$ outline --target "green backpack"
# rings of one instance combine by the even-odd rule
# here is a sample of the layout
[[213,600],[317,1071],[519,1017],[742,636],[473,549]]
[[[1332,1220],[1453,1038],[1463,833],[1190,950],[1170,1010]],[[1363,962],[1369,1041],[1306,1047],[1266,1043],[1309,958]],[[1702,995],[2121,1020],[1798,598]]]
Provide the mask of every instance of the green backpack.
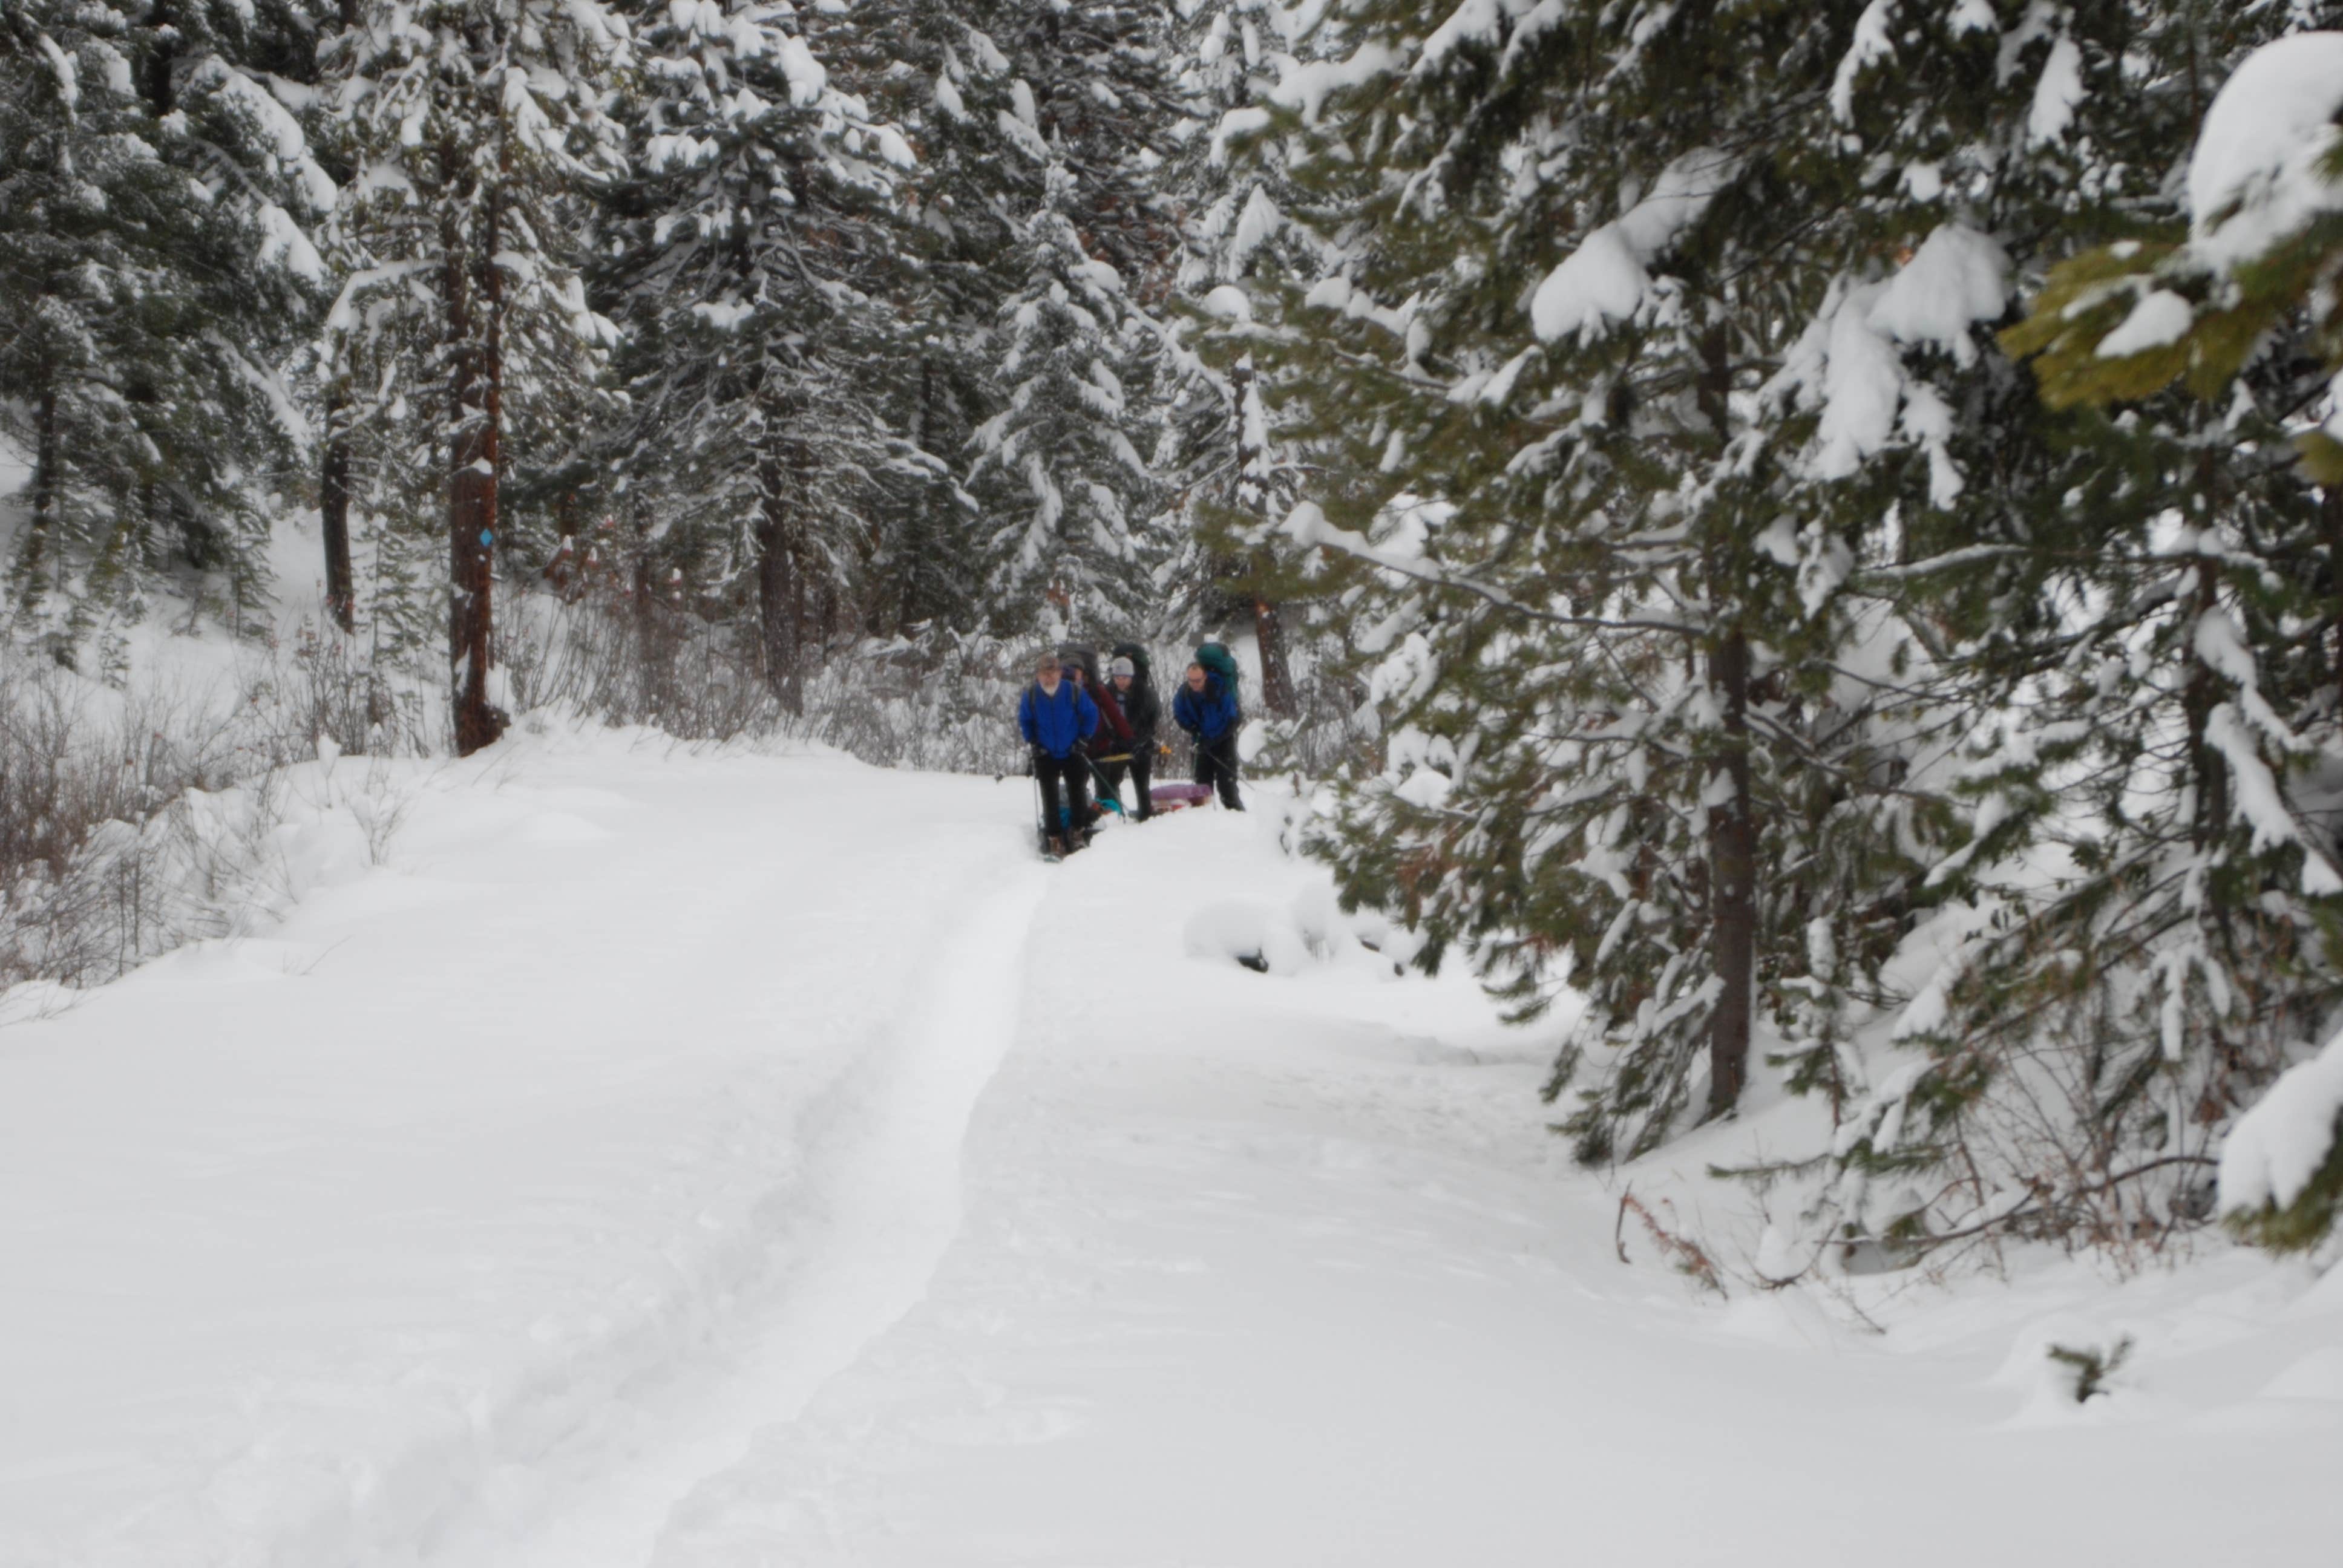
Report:
[[1195,648],[1194,660],[1211,672],[1219,676],[1232,699],[1241,699],[1241,671],[1238,663],[1231,650],[1222,642],[1206,641]]

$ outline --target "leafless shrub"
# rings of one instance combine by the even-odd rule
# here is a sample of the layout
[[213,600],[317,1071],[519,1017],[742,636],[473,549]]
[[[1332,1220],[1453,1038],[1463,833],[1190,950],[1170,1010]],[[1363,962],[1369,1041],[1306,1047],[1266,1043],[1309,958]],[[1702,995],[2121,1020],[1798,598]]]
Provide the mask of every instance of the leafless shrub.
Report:
[[916,638],[871,638],[838,651],[807,686],[806,712],[791,729],[876,765],[946,771],[1003,774],[1022,769],[1025,749],[1016,728],[1016,709],[1025,677],[1023,660],[1029,649],[991,637],[930,628]]
[[497,654],[513,709],[562,708],[617,725],[639,725],[689,740],[726,740],[777,733],[785,716],[764,676],[745,628],[708,620],[659,601],[594,596],[567,603],[552,594],[537,593],[516,598],[498,639]]
[[538,592],[515,601],[498,646],[510,701],[515,709],[561,708],[616,725],[638,725],[693,741],[789,736],[818,740],[879,766],[968,772],[1003,772],[1022,767],[1023,750],[1014,725],[1025,650],[994,638],[931,627],[912,637],[860,639],[819,650],[799,684],[799,709],[791,712],[767,676],[750,627],[706,619],[664,603],[616,595],[588,596],[571,601]]
[[[288,651],[255,649],[226,690],[167,679],[116,691],[80,678],[14,648],[0,648],[0,989],[38,978],[79,986],[101,983],[187,940],[235,933],[249,910],[275,906],[290,890],[272,834],[283,819],[282,769],[345,749],[383,755],[419,749],[417,695],[401,696],[338,642],[302,641]],[[399,818],[382,776],[351,807],[376,813],[367,837],[377,857]]]

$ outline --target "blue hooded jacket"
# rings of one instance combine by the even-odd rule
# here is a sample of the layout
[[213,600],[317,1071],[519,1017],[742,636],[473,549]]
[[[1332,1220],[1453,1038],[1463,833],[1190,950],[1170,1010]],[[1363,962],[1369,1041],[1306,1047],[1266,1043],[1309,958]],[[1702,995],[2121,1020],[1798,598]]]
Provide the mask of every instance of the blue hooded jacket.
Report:
[[1062,678],[1054,696],[1045,693],[1037,681],[1028,686],[1020,702],[1019,719],[1021,731],[1028,745],[1039,746],[1058,759],[1069,756],[1079,743],[1097,730],[1100,721],[1099,710],[1088,693],[1076,686],[1071,678]]
[[1201,695],[1182,681],[1175,698],[1172,713],[1176,723],[1183,729],[1201,736],[1205,741],[1216,741],[1237,727],[1241,718],[1237,701],[1218,675],[1207,671],[1204,689]]

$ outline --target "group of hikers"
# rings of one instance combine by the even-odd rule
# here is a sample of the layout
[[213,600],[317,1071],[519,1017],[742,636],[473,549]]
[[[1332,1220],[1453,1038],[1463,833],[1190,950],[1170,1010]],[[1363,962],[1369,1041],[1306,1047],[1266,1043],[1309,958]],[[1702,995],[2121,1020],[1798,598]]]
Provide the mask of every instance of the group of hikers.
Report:
[[[1134,820],[1145,821],[1154,814],[1151,775],[1156,756],[1171,752],[1157,732],[1163,709],[1151,679],[1150,657],[1141,645],[1127,643],[1115,647],[1102,677],[1092,648],[1065,643],[1042,653],[1019,706],[1019,722],[1041,795],[1041,831],[1046,852],[1061,856],[1083,847],[1104,809],[1120,808],[1121,781],[1127,774],[1135,789]],[[1222,644],[1209,642],[1200,647],[1172,699],[1172,720],[1193,742],[1193,782],[1232,809],[1243,809],[1238,790],[1237,737],[1242,725],[1234,659]],[[1111,809],[1092,801],[1092,778]]]

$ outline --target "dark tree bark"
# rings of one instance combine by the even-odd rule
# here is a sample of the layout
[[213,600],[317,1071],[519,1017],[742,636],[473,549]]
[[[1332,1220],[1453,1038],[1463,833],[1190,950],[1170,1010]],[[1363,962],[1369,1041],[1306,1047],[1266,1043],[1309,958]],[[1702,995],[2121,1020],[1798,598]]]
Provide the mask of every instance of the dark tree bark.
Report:
[[1262,701],[1271,714],[1288,719],[1297,716],[1299,706],[1284,649],[1281,604],[1275,601],[1255,596],[1253,606],[1256,639],[1262,672]]
[[1753,1020],[1757,910],[1755,890],[1755,842],[1747,713],[1752,658],[1746,637],[1736,628],[1711,653],[1709,681],[1720,707],[1721,767],[1730,785],[1729,799],[1707,810],[1710,839],[1713,961],[1721,990],[1711,1019],[1709,1119],[1731,1111],[1745,1084]]
[[759,641],[767,682],[787,712],[802,712],[804,592],[802,579],[794,557],[787,466],[769,442],[760,471],[760,505],[758,522]]
[[168,0],[156,0],[146,25],[155,38],[155,47],[146,62],[144,94],[157,117],[172,113],[175,97],[175,71],[178,37]]
[[27,533],[17,565],[20,577],[20,601],[27,606],[37,603],[44,595],[43,578],[48,554],[60,529],[63,495],[61,424],[54,380],[45,378],[37,399],[35,464],[30,487],[30,514]]
[[[455,357],[449,522],[451,588],[449,632],[457,750],[468,756],[494,742],[501,735],[506,718],[489,701],[488,681],[491,655],[493,554],[497,521],[500,367],[498,335],[501,285],[495,260],[498,236],[494,197],[488,200],[475,268],[473,249],[452,212],[446,235],[448,328]],[[462,151],[449,147],[442,156],[451,174],[459,167]]]
[[2322,518],[2327,533],[2331,613],[2336,624],[2336,652],[2330,673],[2337,681],[2338,711],[2343,711],[2343,485],[2323,487],[2321,493]]
[[325,605],[329,617],[346,635],[354,631],[354,580],[351,562],[348,523],[350,498],[348,435],[347,426],[347,400],[342,387],[337,382],[328,387],[326,397],[326,432],[320,467],[320,506],[325,566]]
[[[2221,679],[2204,659],[2192,652],[2182,699],[2191,770],[2197,782],[2192,841],[2200,849],[2215,841],[2228,829],[2231,813],[2228,793],[2230,778],[2227,761],[2207,738],[2208,719],[2224,696]],[[2217,457],[2210,446],[2198,452],[2191,520],[2208,528],[2215,515]],[[2190,620],[2198,625],[2217,607],[2221,562],[2212,556],[2197,558],[2195,591],[2190,608]]]
[[[1280,603],[1256,591],[1251,595],[1256,643],[1262,671],[1262,701],[1268,711],[1278,717],[1291,719],[1298,714],[1298,703],[1284,648]],[[1238,497],[1244,508],[1265,522],[1272,498],[1256,470],[1264,454],[1247,421],[1246,408],[1254,388],[1256,371],[1250,355],[1235,365],[1231,375],[1237,441]],[[1259,558],[1246,571],[1253,576]]]
[[557,548],[540,574],[566,602],[574,602],[584,591],[584,577],[578,540],[579,524],[578,495],[575,488],[563,489],[556,503]]
[[[1710,1021],[1710,1081],[1705,1117],[1714,1119],[1733,1111],[1746,1082],[1755,1000],[1754,973],[1757,934],[1757,905],[1755,888],[1756,850],[1748,719],[1752,660],[1745,630],[1735,625],[1708,651],[1708,681],[1719,710],[1719,756],[1715,763],[1728,782],[1727,799],[1707,809],[1712,960],[1720,990]],[[1702,338],[1703,369],[1694,390],[1698,405],[1723,441],[1728,437],[1729,346],[1725,327],[1721,323],[1713,326]],[[1717,557],[1712,553],[1709,569],[1712,596],[1717,596]]]

